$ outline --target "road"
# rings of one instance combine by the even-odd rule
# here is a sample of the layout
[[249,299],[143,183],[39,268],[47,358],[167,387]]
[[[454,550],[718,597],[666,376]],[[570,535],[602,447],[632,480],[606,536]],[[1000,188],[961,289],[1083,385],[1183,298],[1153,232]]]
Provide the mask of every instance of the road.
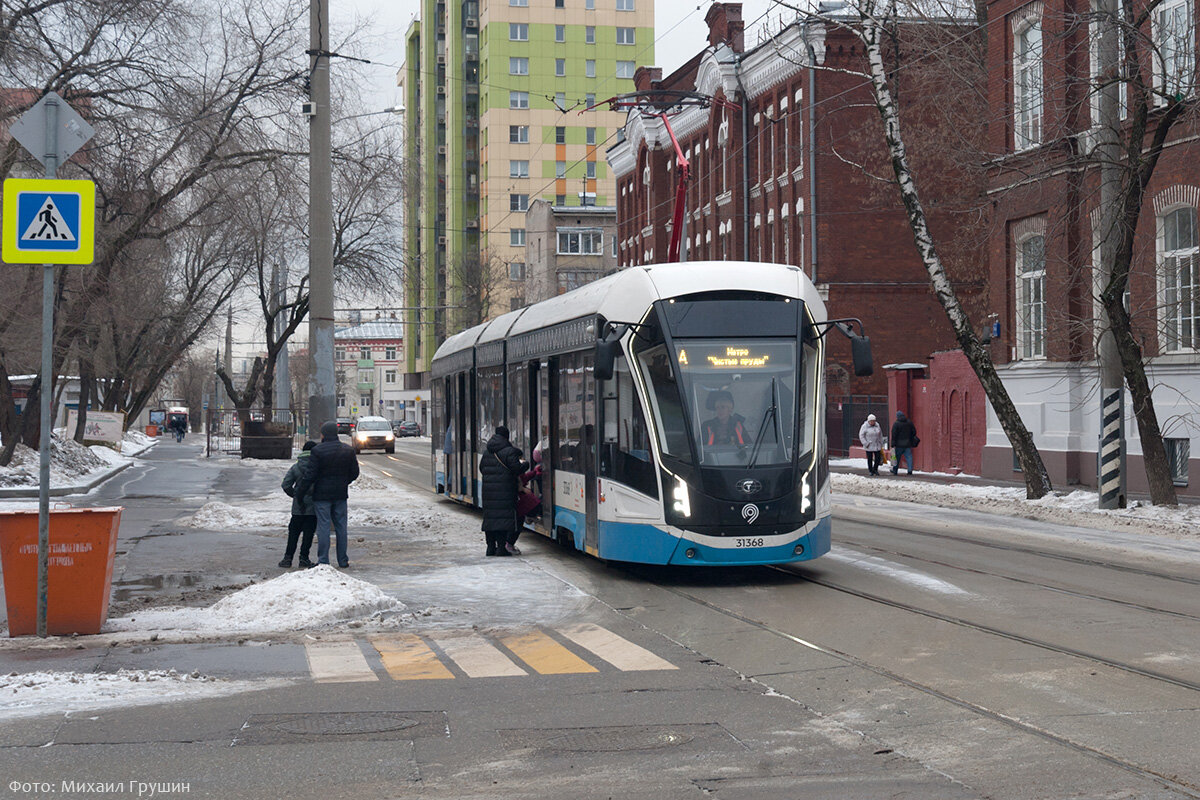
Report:
[[[0,775],[16,780],[153,780],[187,782],[189,796],[212,797],[798,798],[907,797],[935,798],[1200,797],[1200,763],[1193,744],[1200,725],[1200,597],[1197,561],[1170,548],[1121,548],[1101,537],[979,515],[844,499],[835,511],[835,551],[814,563],[780,569],[668,570],[602,563],[528,534],[519,559],[482,559],[476,516],[430,497],[438,508],[462,517],[462,542],[364,528],[352,574],[392,591],[418,613],[392,634],[326,630],[255,640],[0,649],[0,671],[179,668],[263,686],[255,691],[191,702],[0,720]],[[279,531],[243,534],[178,528],[177,517],[218,498],[248,505],[274,488],[262,472],[236,461],[196,459],[188,444],[166,443],[90,499],[128,506],[117,570],[122,613],[175,592],[188,603],[211,598],[258,575],[279,543]],[[363,473],[382,483],[423,489],[428,479],[428,439],[399,440],[396,454],[362,454]],[[333,675],[320,673],[318,656],[341,660]]]

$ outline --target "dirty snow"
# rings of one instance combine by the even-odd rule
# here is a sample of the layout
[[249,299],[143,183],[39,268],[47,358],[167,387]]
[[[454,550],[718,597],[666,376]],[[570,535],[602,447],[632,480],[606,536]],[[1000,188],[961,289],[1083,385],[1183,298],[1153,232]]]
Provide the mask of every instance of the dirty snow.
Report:
[[159,704],[167,700],[191,700],[286,685],[286,681],[275,679],[250,681],[229,681],[203,676],[196,672],[181,675],[174,670],[122,670],[112,673],[40,672],[0,674],[0,717],[6,719],[55,713],[70,713],[115,706],[123,708],[136,705]]
[[205,608],[173,607],[146,609],[128,617],[110,619],[103,628],[103,632],[150,631],[197,632],[216,635],[239,633],[249,634],[314,628],[341,621],[365,617],[380,611],[404,611],[404,605],[372,584],[340,572],[327,564],[310,569],[294,571],[238,591]]
[[[1039,500],[1026,500],[1024,487],[1002,487],[964,482],[944,483],[920,480],[920,474],[898,479],[832,472],[831,485],[835,494],[864,495],[941,507],[971,510],[1000,515],[1026,518],[1070,526],[1125,530],[1132,529],[1139,533],[1190,539],[1200,538],[1200,506],[1182,505],[1176,507],[1154,506],[1132,501],[1127,509],[1098,510],[1096,492],[1082,489],[1069,492],[1055,492]],[[863,466],[865,461],[849,460],[855,466]]]
[[[156,440],[134,431],[127,432],[121,444],[121,453],[103,445],[84,446],[67,437],[65,429],[56,429],[51,439],[51,458],[50,481],[52,488],[71,486],[86,483],[92,478],[114,467],[132,460],[131,454],[139,452]],[[0,487],[35,487],[39,486],[40,452],[18,443],[8,466],[0,467]]]

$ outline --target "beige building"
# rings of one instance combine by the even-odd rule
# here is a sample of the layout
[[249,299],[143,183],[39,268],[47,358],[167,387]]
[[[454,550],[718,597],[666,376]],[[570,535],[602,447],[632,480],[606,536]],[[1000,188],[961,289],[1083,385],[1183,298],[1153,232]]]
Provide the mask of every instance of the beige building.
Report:
[[617,227],[615,206],[556,206],[544,200],[533,201],[525,217],[527,240],[525,255],[526,268],[524,303],[529,304],[544,300],[595,280],[617,269],[616,245]]

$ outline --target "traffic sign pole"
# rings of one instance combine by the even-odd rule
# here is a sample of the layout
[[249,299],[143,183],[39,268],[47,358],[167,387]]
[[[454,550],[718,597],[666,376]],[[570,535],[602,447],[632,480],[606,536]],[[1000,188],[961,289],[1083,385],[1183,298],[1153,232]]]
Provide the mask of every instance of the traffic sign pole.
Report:
[[[50,459],[52,373],[53,297],[54,265],[43,264],[43,277],[41,377],[39,382],[40,422],[39,453],[40,457],[39,482],[37,629],[37,637],[47,637],[47,605],[48,583]],[[52,179],[56,177],[58,162],[57,124],[58,120],[58,101],[55,97],[46,104],[45,127],[46,157],[44,161],[46,178]]]

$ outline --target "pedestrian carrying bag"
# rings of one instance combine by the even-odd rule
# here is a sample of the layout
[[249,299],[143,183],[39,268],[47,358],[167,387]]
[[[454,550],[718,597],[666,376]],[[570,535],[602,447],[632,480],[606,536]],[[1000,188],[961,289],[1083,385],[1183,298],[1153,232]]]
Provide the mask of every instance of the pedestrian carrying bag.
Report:
[[920,443],[919,437],[914,434],[911,441],[911,447],[916,448]]

